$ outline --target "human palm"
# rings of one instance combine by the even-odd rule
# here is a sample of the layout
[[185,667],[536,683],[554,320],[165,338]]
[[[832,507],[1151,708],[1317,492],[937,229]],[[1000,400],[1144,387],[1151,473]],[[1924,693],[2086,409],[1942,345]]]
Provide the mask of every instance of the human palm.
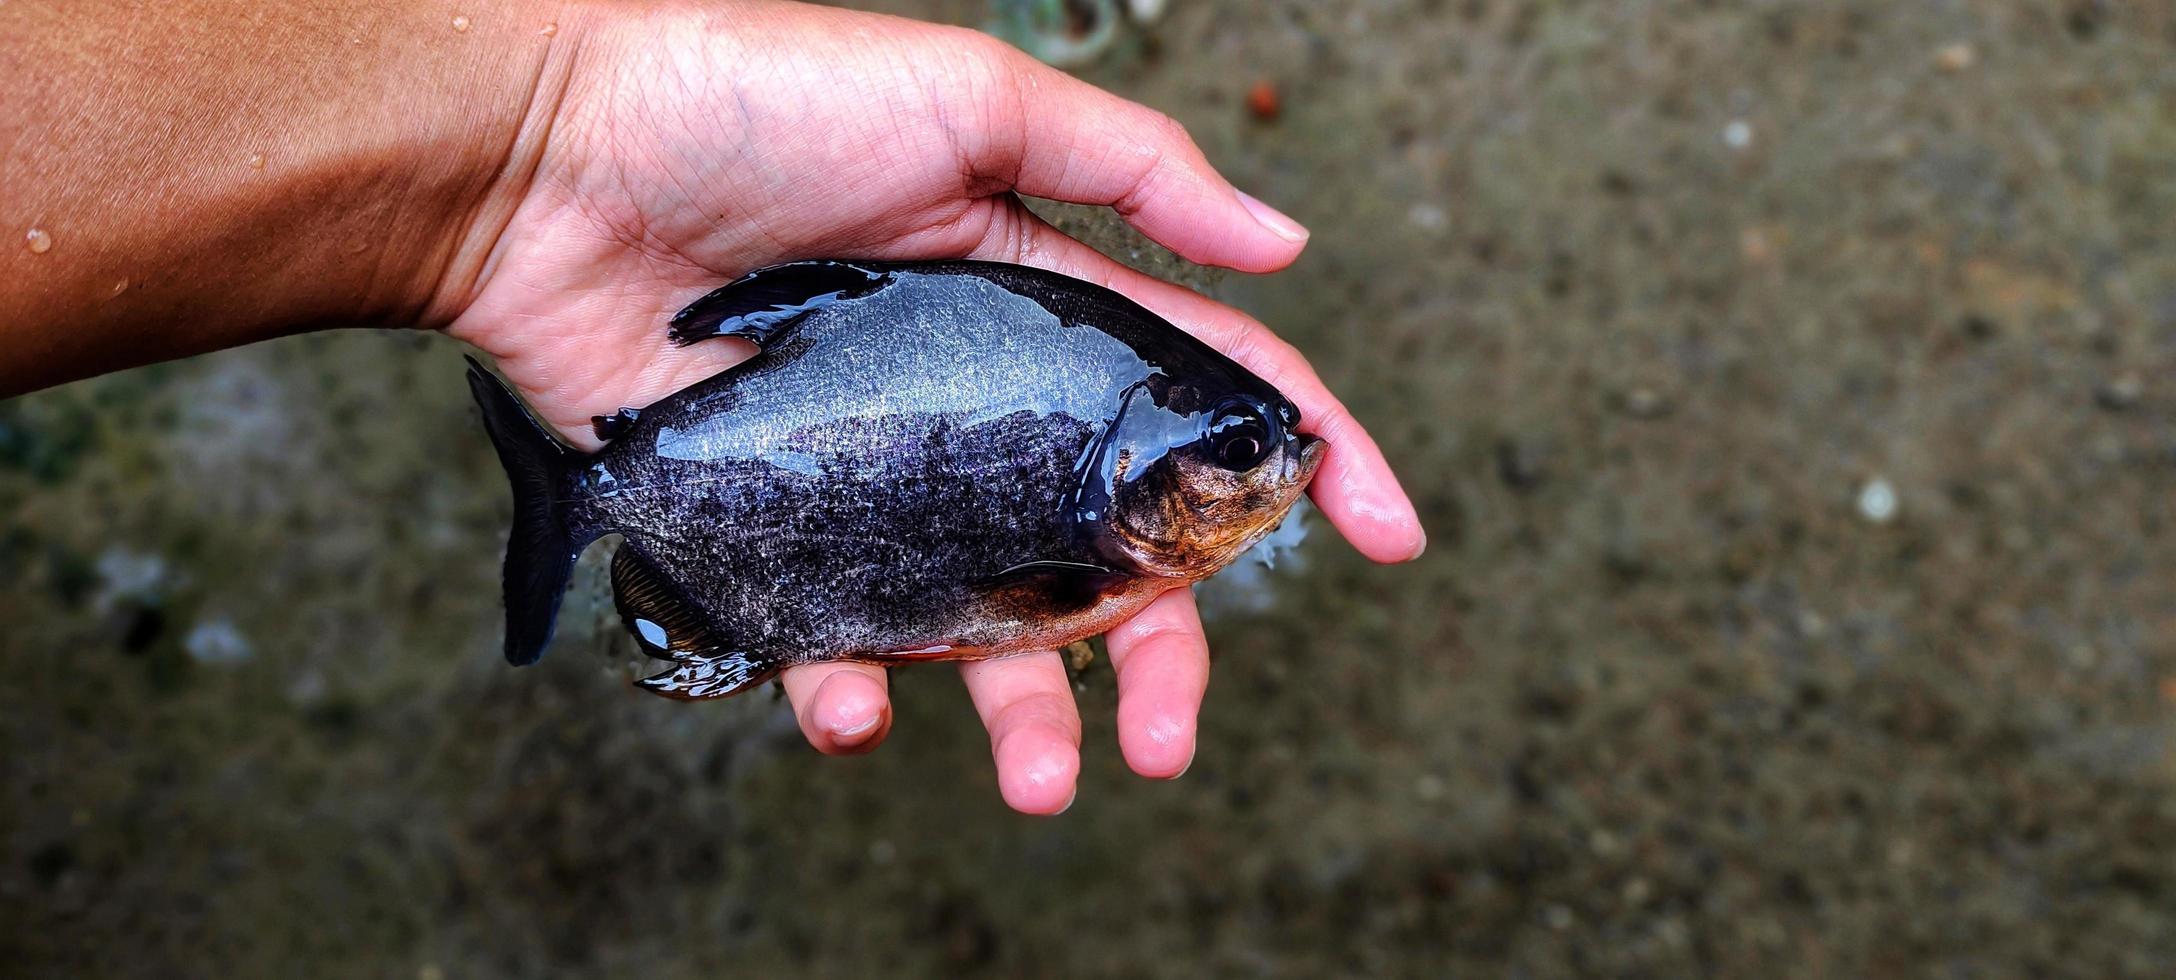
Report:
[[[767,264],[817,257],[892,259],[973,257],[1038,265],[1115,288],[1221,349],[1285,392],[1331,449],[1313,490],[1317,505],[1358,548],[1377,561],[1407,560],[1424,541],[1412,510],[1373,443],[1315,377],[1298,353],[1240,312],[1128,270],[1041,222],[1013,194],[1113,206],[1145,233],[1191,260],[1259,273],[1285,267],[1306,239],[1299,225],[1232,189],[1170,119],[1064,76],[979,33],[789,3],[651,11],[586,26],[572,68],[543,87],[544,133],[530,149],[534,168],[509,182],[506,219],[448,331],[491,353],[540,414],[575,444],[594,445],[587,419],[623,406],[641,406],[711,375],[750,352],[733,341],[674,348],[663,329],[670,314],[715,285]],[[1173,778],[1190,764],[1208,651],[1190,591],[1169,592],[1108,637],[1120,684],[1119,739],[1128,764],[1143,776]],[[1047,652],[961,665],[973,702],[990,732],[1004,799],[1024,812],[1055,813],[1071,802],[1078,768],[1079,720],[1058,655]],[[782,678],[804,732],[816,749],[840,755],[875,748],[890,726],[884,670],[861,664],[814,664],[789,669]]]

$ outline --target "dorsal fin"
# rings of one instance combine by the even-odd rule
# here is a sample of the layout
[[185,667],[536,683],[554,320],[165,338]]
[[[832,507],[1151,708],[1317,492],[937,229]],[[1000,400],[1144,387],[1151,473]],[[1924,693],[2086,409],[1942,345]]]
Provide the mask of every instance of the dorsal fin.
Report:
[[700,298],[672,318],[668,334],[676,344],[683,346],[714,337],[740,337],[764,347],[801,317],[830,303],[867,296],[890,281],[889,274],[854,264],[829,260],[791,263],[757,270]]
[[683,660],[716,655],[721,646],[701,614],[686,600],[681,590],[662,575],[631,543],[622,543],[613,556],[611,574],[615,603],[626,626],[647,653],[657,658]]

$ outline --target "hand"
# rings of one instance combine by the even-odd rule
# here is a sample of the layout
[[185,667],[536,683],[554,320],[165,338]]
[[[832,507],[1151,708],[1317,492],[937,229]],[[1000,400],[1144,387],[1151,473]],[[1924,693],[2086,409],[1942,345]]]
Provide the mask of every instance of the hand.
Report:
[[[1414,558],[1425,541],[1412,509],[1374,444],[1293,349],[1241,312],[1128,270],[1041,222],[1012,193],[1114,207],[1143,232],[1192,261],[1263,273],[1289,265],[1307,240],[1298,224],[1232,188],[1171,119],[1073,80],[980,33],[810,6],[734,4],[612,14],[589,24],[561,24],[563,43],[581,45],[573,70],[552,85],[548,134],[516,150],[535,161],[508,189],[507,220],[472,282],[456,284],[439,302],[459,311],[448,332],[491,353],[536,409],[572,441],[593,446],[588,417],[647,403],[713,374],[749,353],[717,342],[680,350],[667,343],[662,325],[675,310],[716,285],[762,265],[814,257],[905,259],[967,256],[1042,266],[1118,289],[1216,346],[1283,390],[1331,448],[1313,491],[1318,507],[1367,556],[1384,562]],[[1206,640],[1190,591],[1173,590],[1107,637],[1118,680],[1120,745],[1131,768],[1149,778],[1174,778],[1190,765],[1208,665]],[[1003,798],[1021,812],[1048,814],[1066,809],[1074,796],[1081,725],[1058,654],[1046,652],[962,665],[962,675],[991,737]],[[861,664],[820,664],[789,669],[783,683],[808,741],[826,754],[865,753],[882,741],[891,725],[885,670]]]
[[[179,0],[151,5],[0,4],[0,62],[28,87],[0,104],[0,193],[19,244],[0,253],[0,396],[133,365],[329,326],[440,326],[486,350],[571,442],[592,444],[587,417],[648,402],[719,371],[747,351],[719,341],[679,350],[666,344],[665,319],[701,292],[759,266],[808,257],[921,258],[970,256],[1035,264],[1115,287],[1226,352],[1287,393],[1332,448],[1313,486],[1317,505],[1368,556],[1389,562],[1417,555],[1423,539],[1412,510],[1374,445],[1290,347],[1239,312],[1127,270],[1034,219],[1013,192],[1115,207],[1149,236],[1196,261],[1263,273],[1291,263],[1307,236],[1294,222],[1233,190],[1168,118],[1092,89],[977,33],[788,3],[686,3],[661,9],[547,0],[467,0],[458,15],[425,0],[352,0],[333,19],[303,0]],[[1189,763],[1208,659],[1189,593],[1167,594],[1111,635],[1123,753],[1139,773],[1169,778]],[[1072,797],[1080,726],[1057,656],[1046,652],[962,669],[991,735],[1005,799],[1029,813],[1059,811]],[[829,753],[864,752],[882,740],[890,720],[882,670],[839,664],[790,670],[784,680],[809,741]]]

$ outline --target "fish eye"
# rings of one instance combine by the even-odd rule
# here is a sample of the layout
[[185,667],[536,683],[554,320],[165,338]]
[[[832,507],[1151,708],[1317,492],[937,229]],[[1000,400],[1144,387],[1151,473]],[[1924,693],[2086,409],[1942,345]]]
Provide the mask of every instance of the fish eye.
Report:
[[1206,448],[1211,459],[1226,470],[1245,471],[1259,464],[1270,452],[1272,445],[1270,425],[1257,408],[1244,402],[1230,402],[1218,408],[1210,420],[1205,437]]

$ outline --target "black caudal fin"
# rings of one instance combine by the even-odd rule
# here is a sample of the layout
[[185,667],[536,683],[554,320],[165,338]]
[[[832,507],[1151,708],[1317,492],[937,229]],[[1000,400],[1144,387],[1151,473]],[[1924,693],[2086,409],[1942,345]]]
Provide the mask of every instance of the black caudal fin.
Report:
[[683,347],[709,338],[734,337],[750,340],[763,348],[801,317],[828,304],[867,296],[891,281],[889,273],[852,263],[818,260],[772,266],[752,272],[696,300],[670,320],[669,337]]
[[577,556],[592,536],[570,534],[554,495],[560,475],[584,457],[560,443],[530,416],[510,388],[469,357],[468,381],[488,432],[513,487],[514,519],[503,570],[504,605],[506,609],[505,656],[512,665],[527,665],[539,659],[553,636],[556,617]]

